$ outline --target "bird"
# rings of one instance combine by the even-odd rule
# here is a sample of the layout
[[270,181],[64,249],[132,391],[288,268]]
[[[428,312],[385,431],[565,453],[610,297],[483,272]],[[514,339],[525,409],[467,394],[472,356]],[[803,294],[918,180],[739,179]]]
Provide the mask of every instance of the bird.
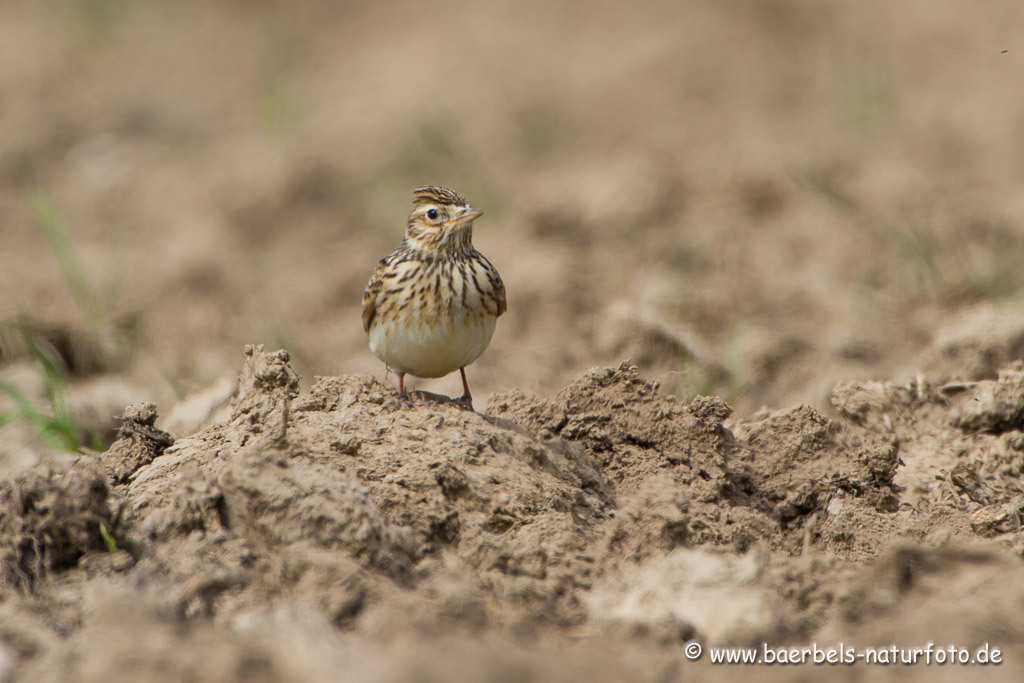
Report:
[[403,241],[397,249],[379,261],[371,275],[362,299],[362,320],[371,352],[397,375],[400,407],[413,406],[405,387],[406,374],[422,378],[439,378],[460,370],[464,394],[453,401],[460,407],[473,411],[472,398],[465,371],[488,347],[496,327],[496,321],[507,310],[505,286],[496,268],[472,245],[472,226],[484,212],[472,207],[462,195],[448,188],[431,185],[415,189]]

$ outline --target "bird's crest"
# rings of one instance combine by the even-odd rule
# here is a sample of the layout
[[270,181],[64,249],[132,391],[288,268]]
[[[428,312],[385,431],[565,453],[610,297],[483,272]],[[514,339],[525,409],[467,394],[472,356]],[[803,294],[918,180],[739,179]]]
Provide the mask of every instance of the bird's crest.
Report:
[[443,206],[466,206],[468,203],[464,197],[458,193],[450,189],[438,186],[426,186],[415,189],[413,193],[413,199],[414,205],[431,204],[435,204]]

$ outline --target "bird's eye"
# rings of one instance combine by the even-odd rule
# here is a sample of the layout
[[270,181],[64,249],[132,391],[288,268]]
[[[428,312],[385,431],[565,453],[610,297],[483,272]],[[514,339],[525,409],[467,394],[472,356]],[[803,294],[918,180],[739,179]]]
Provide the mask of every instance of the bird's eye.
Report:
[[437,219],[439,215],[438,209],[432,208],[426,212],[428,219],[433,220]]

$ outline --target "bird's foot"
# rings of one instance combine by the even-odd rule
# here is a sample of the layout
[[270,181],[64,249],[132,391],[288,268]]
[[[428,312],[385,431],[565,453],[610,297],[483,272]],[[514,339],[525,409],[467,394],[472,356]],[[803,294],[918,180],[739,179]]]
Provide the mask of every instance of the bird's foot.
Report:
[[459,397],[451,400],[455,405],[460,408],[471,412],[475,412],[472,402],[472,398],[470,394],[467,393]]

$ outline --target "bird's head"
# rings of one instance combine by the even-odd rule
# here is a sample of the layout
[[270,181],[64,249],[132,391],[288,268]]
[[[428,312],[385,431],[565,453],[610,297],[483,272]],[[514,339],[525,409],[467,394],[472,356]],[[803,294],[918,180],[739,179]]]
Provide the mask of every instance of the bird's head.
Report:
[[413,197],[414,207],[409,216],[406,232],[406,242],[414,248],[441,253],[451,252],[455,253],[471,248],[472,222],[484,212],[471,207],[463,196],[449,189],[437,186],[426,186],[414,190]]

